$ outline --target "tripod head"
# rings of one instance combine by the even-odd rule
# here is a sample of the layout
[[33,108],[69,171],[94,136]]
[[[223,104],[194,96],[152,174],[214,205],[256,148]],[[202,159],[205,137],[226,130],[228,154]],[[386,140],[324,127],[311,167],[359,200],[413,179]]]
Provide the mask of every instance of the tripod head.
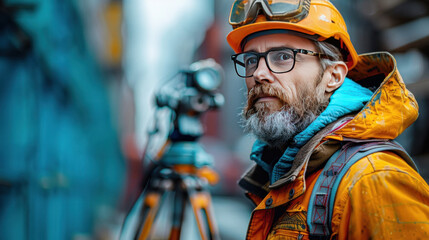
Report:
[[223,76],[223,72],[221,66],[212,59],[206,59],[191,64],[189,68],[179,71],[166,85],[162,86],[156,95],[156,103],[158,108],[167,107],[173,112],[170,122],[170,130],[167,141],[171,144],[160,160],[162,164],[169,166],[177,164],[184,164],[193,165],[199,168],[206,165],[211,165],[212,157],[204,151],[197,141],[204,133],[200,118],[203,113],[209,110],[221,107],[224,103],[224,98],[222,94],[216,92],[221,83]]

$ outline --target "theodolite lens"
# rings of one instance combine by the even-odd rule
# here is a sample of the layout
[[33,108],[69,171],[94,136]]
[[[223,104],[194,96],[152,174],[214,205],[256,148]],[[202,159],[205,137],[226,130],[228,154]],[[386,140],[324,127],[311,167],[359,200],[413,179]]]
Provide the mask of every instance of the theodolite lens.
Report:
[[222,81],[223,75],[222,69],[220,65],[216,63],[213,59],[205,59],[207,60],[202,60],[195,63],[190,66],[191,71],[193,71],[194,75],[194,83],[196,87],[203,91],[211,92],[217,89],[220,85]]

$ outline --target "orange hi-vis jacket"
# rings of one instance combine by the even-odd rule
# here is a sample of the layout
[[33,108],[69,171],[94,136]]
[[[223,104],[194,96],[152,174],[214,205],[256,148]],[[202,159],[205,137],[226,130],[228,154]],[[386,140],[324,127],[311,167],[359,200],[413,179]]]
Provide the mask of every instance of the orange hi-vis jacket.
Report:
[[[240,181],[240,185],[246,189],[246,195],[257,205],[252,213],[246,240],[265,239],[310,239],[307,223],[307,212],[310,196],[317,178],[321,174],[323,166],[333,153],[338,150],[342,142],[352,139],[394,139],[416,120],[418,113],[418,106],[414,97],[406,88],[398,71],[393,56],[386,52],[360,55],[360,60],[357,66],[349,72],[348,77],[366,87],[373,87],[373,96],[361,111],[353,116],[349,116],[329,125],[319,132],[301,148],[294,160],[292,168],[287,175],[270,185],[266,172],[256,164]],[[429,187],[423,178],[406,162],[395,153],[386,151],[371,154],[359,160],[350,168],[341,181],[336,194],[331,224],[332,228],[331,239],[429,239]]]

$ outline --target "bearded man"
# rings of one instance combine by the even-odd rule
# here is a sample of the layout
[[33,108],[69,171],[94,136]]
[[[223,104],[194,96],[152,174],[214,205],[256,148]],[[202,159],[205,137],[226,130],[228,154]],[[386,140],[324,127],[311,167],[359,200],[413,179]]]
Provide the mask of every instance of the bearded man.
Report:
[[256,206],[252,214],[246,239],[401,239],[409,237],[424,239],[429,237],[429,187],[419,174],[414,163],[405,151],[393,140],[418,117],[418,105],[413,96],[406,88],[397,70],[393,56],[386,52],[358,55],[351,42],[342,16],[330,2],[325,0],[283,0],[273,1],[251,0],[236,0],[231,8],[230,21],[233,28],[226,39],[236,53],[232,56],[237,74],[245,79],[248,92],[247,104],[243,110],[243,123],[245,130],[257,136],[250,157],[257,164],[238,182]]

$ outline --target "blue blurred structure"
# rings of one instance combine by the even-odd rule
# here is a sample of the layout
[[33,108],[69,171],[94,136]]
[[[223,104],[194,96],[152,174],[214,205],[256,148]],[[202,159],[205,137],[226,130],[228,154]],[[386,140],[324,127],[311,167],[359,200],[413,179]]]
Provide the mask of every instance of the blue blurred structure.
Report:
[[115,208],[122,187],[125,167],[118,140],[116,130],[112,122],[108,97],[102,73],[88,50],[84,36],[82,22],[77,11],[76,1],[48,0],[9,0],[0,2],[0,135],[0,239],[29,239],[54,240],[93,236],[96,225],[102,224],[104,211]]

